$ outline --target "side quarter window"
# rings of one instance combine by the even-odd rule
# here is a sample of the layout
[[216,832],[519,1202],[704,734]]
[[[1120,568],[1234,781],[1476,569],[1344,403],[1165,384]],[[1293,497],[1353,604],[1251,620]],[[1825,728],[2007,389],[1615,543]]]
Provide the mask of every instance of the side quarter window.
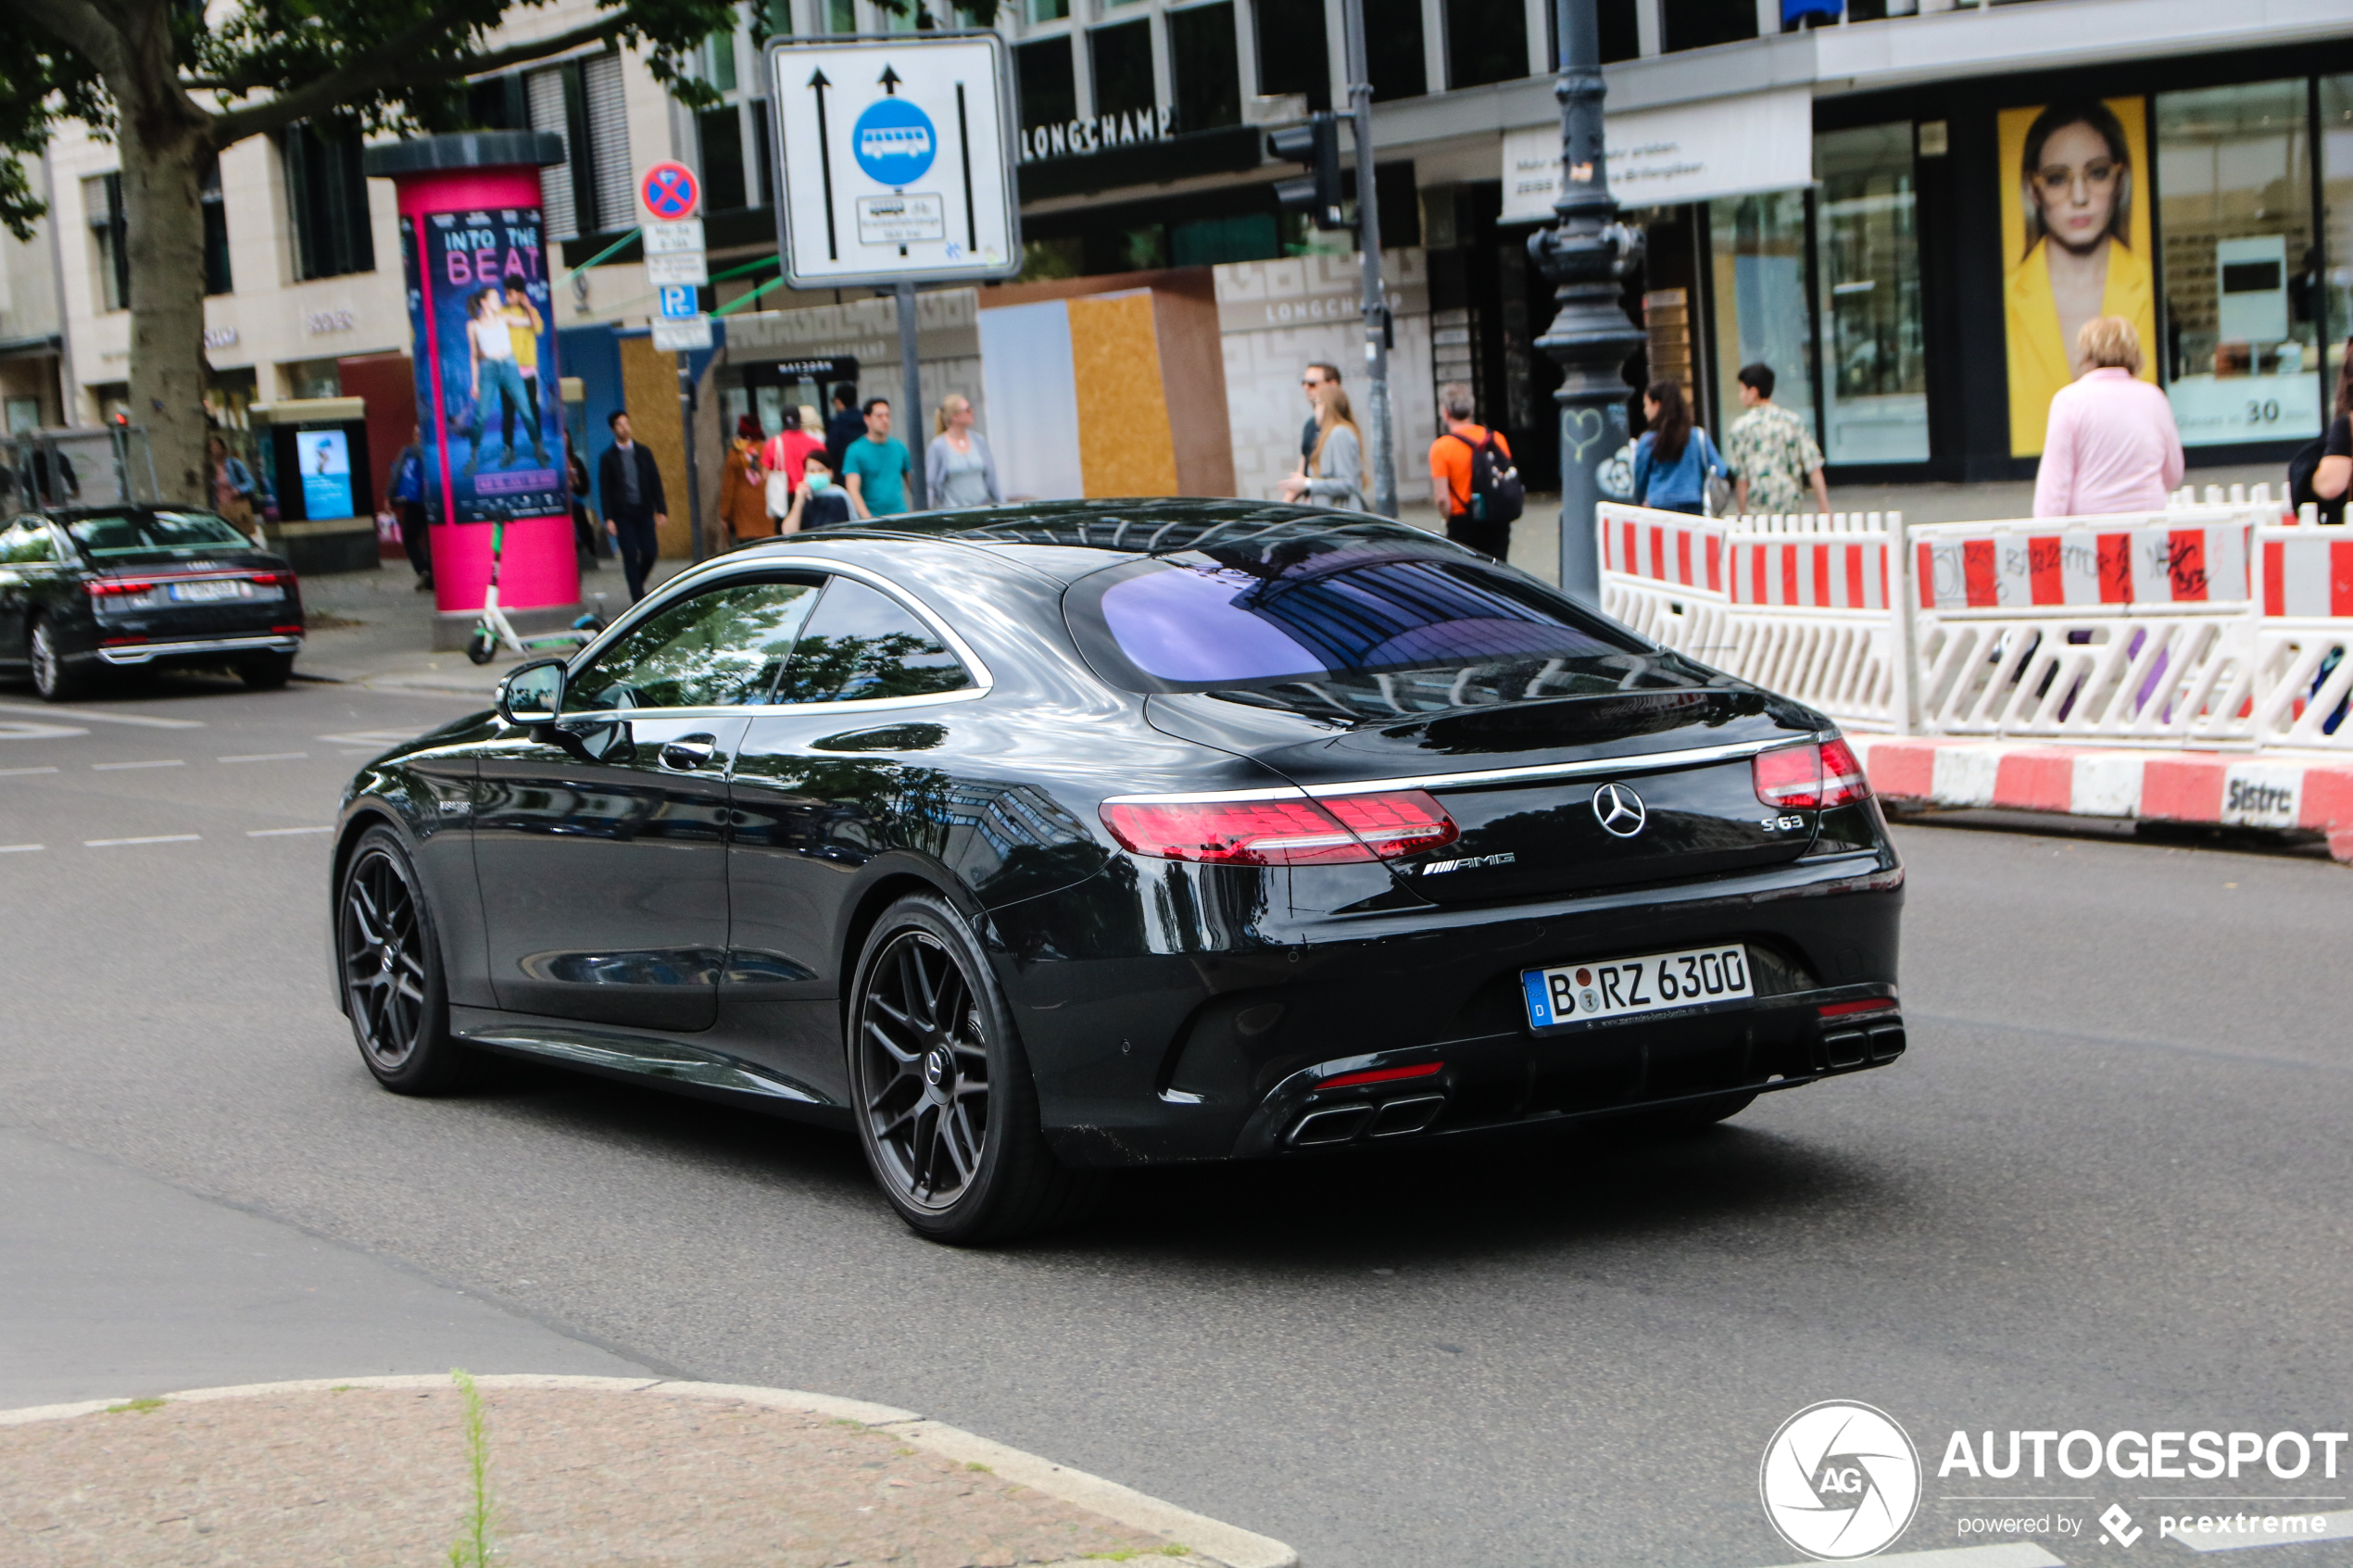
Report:
[[719,585],[667,607],[632,627],[569,681],[564,706],[571,710],[741,706],[767,702],[821,592],[812,581],[767,580]]
[[974,684],[969,672],[925,623],[892,598],[855,580],[835,576],[800,633],[775,700],[784,703],[817,703],[923,696],[964,689]]

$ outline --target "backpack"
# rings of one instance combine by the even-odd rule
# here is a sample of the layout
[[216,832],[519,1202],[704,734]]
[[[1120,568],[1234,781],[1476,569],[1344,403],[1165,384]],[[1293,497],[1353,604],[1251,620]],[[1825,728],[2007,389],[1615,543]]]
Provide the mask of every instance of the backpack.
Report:
[[2336,522],[2342,520],[2346,500],[2344,494],[2333,498],[2320,497],[2312,486],[2318,467],[2326,455],[2326,436],[2310,441],[2290,458],[2287,470],[2290,510],[2299,513],[2306,503],[2317,503],[2323,522]]
[[1473,453],[1469,488],[1469,506],[1465,515],[1474,521],[1501,524],[1514,521],[1521,516],[1525,498],[1525,488],[1511,459],[1498,448],[1493,431],[1490,428],[1483,442],[1475,445],[1460,433],[1450,432],[1450,436],[1470,447]]

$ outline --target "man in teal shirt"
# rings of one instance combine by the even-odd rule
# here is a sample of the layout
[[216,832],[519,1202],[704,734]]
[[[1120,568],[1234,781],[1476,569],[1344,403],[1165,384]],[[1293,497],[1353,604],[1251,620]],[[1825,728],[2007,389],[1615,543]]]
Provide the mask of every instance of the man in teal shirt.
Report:
[[863,408],[867,435],[850,443],[844,458],[844,479],[860,516],[872,518],[908,510],[908,478],[912,461],[907,446],[890,434],[892,412],[888,400],[878,397],[868,400]]

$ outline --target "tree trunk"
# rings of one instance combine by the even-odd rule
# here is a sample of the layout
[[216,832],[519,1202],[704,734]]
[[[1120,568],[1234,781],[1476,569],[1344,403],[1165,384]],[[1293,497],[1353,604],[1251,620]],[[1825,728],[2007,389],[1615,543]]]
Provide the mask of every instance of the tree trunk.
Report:
[[162,500],[203,504],[209,495],[205,473],[204,348],[205,255],[200,188],[202,162],[209,151],[208,120],[177,89],[168,51],[135,81],[108,81],[120,115],[121,175],[128,250],[132,313],[130,419],[147,429]]

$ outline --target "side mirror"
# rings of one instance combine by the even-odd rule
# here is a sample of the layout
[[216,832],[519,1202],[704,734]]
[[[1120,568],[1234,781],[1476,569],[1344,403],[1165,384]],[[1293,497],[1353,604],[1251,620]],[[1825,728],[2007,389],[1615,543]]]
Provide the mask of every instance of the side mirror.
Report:
[[510,672],[500,683],[496,698],[497,714],[507,723],[521,726],[535,726],[554,723],[562,711],[567,661],[558,657],[527,662]]

